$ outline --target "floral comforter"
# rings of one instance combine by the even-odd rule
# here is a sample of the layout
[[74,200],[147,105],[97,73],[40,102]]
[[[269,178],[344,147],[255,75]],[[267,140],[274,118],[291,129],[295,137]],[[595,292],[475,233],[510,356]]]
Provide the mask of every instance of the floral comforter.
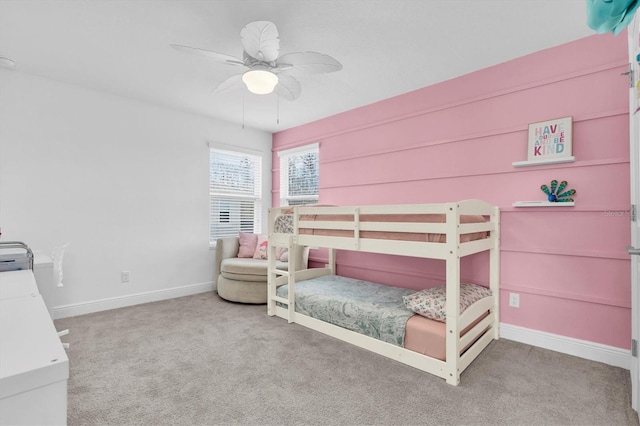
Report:
[[[389,286],[333,275],[297,282],[295,286],[296,300],[295,308],[296,312],[378,339],[399,346],[403,347],[406,322],[414,313],[406,308],[403,303],[403,297],[416,292],[414,290]],[[288,297],[288,285],[278,287],[277,296]]]
[[274,233],[284,233],[289,234],[293,233],[293,215],[289,214],[284,214],[277,217],[274,226]]

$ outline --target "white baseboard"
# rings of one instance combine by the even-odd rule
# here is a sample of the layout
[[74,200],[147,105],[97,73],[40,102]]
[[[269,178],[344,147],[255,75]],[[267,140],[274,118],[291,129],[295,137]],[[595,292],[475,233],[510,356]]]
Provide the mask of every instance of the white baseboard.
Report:
[[207,282],[205,283],[195,284],[167,289],[158,290],[142,293],[128,295],[92,301],[69,305],[54,307],[53,312],[53,318],[58,319],[81,315],[140,304],[186,296],[212,291],[214,290],[214,282]]
[[631,351],[610,346],[568,337],[501,323],[500,326],[500,337],[506,339],[575,356],[582,358],[599,362],[629,370],[631,365]]
[[[563,336],[507,324],[500,323],[500,338],[502,338],[591,360],[630,370],[631,356],[630,351],[610,346]],[[214,282],[208,282],[117,297],[56,307],[52,310],[54,319],[59,319],[152,302],[197,294],[214,290]]]

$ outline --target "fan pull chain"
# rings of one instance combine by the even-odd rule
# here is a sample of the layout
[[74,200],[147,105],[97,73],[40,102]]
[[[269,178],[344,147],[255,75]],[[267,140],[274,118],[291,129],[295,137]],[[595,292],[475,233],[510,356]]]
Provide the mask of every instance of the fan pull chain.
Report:
[[279,124],[279,98],[281,98],[277,95],[276,94],[277,104],[277,124]]
[[246,128],[245,127],[245,94],[243,89],[242,94],[242,129]]

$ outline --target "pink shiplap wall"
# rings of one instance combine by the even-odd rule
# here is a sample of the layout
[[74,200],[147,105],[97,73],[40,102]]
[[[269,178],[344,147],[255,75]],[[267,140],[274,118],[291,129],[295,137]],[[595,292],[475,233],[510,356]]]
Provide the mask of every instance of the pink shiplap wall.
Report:
[[[445,202],[471,198],[482,199],[502,207],[501,292],[503,323],[628,349],[630,345],[630,264],[625,248],[630,242],[629,211],[629,148],[627,79],[620,76],[627,64],[626,35],[589,37],[273,135],[273,205],[279,201],[279,172],[276,151],[314,142],[320,142],[320,202],[325,204],[354,205]],[[338,274],[417,289],[432,286],[444,279],[444,264],[438,261],[348,252],[338,254]],[[527,124],[572,115],[575,163],[519,168],[514,168],[511,162],[526,160]],[[545,199],[539,187],[553,179],[566,180],[577,191],[575,208],[513,208],[513,201]],[[489,280],[486,253],[463,259],[463,279],[485,283]],[[520,293],[520,309],[508,307],[509,292]],[[325,255],[322,251],[312,252],[312,262],[319,265]]]

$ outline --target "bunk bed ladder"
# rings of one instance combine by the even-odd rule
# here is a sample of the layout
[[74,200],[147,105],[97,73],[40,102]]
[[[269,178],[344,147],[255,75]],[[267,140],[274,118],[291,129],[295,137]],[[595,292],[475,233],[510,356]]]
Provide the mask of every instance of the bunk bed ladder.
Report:
[[287,304],[288,308],[288,314],[287,318],[289,324],[294,322],[295,306],[295,291],[296,273],[294,273],[298,270],[297,259],[297,251],[295,245],[294,247],[291,241],[293,237],[289,237],[289,245],[288,249],[290,253],[289,260],[288,271],[289,269],[288,278],[288,295],[287,293],[288,300]]
[[267,312],[269,316],[274,316],[276,313],[276,303],[279,302],[284,303],[284,300],[279,300],[280,298],[276,295],[278,277],[281,275],[281,271],[278,271],[276,264],[277,258],[276,254],[278,245],[271,239],[274,234],[274,227],[275,219],[279,213],[279,209],[271,208],[268,211],[268,227],[269,243],[267,248],[268,254],[267,295]]
[[276,267],[276,247],[269,246],[268,249],[269,252],[268,257],[268,268],[267,297],[267,312],[269,316],[274,316],[276,312],[276,302],[286,303],[286,299],[280,297],[276,295],[277,285],[277,280],[279,276],[279,272]]
[[[289,323],[294,322],[295,304],[295,273],[298,267],[297,262],[297,257],[292,234],[286,238],[286,242],[270,238],[270,243],[268,247],[268,272],[267,295],[267,309],[269,317],[276,315],[277,302],[287,307],[287,318]],[[289,257],[287,270],[277,269],[277,257],[276,255],[278,247],[288,249],[290,257]],[[285,298],[277,295],[277,290],[278,284],[282,282],[282,277],[286,277],[288,282],[288,296]],[[269,234],[271,237],[274,233],[273,224],[280,209],[269,209]]]
[[[282,246],[277,244],[271,244],[268,248],[269,252],[268,259],[267,307],[269,317],[270,316],[274,316],[276,312],[277,303],[280,303],[286,306],[289,311],[289,322],[292,322],[292,310],[288,308],[294,308],[294,303],[292,303],[291,290],[288,297],[281,297],[277,295],[277,291],[278,283],[282,281],[282,277],[285,277],[289,280],[295,280],[295,274],[294,274],[296,263],[295,255],[289,261],[288,270],[278,269],[276,263],[277,259],[276,252],[277,248]],[[292,245],[288,244],[288,249],[292,250]]]
[[269,316],[274,316],[276,308],[276,281],[278,276],[276,272],[276,247],[270,244],[267,249],[268,251],[268,265],[267,288],[267,312]]

